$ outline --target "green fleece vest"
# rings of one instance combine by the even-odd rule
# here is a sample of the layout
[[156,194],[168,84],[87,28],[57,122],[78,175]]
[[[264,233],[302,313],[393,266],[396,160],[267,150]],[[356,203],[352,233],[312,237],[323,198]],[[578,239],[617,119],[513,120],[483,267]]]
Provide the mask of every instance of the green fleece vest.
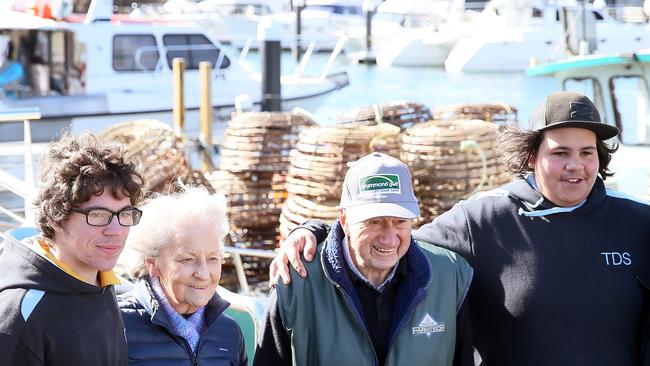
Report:
[[[357,319],[352,310],[354,304],[341,294],[343,290],[326,276],[321,261],[321,255],[316,255],[311,263],[306,264],[309,275],[305,280],[293,272],[290,286],[279,284],[277,288],[279,307],[284,325],[290,331],[294,365],[314,366],[375,365],[375,358],[373,346],[361,319]],[[397,338],[389,347],[386,365],[452,365],[455,347],[457,310],[460,306],[469,287],[473,270],[463,258],[442,248],[420,243],[420,247],[429,262],[431,273],[426,296],[417,304],[413,304],[402,328],[397,330]]]

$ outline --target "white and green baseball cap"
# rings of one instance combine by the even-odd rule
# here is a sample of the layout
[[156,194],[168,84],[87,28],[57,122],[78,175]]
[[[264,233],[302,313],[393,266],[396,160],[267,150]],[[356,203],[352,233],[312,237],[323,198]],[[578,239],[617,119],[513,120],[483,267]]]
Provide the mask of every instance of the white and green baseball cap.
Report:
[[385,216],[409,219],[416,219],[419,215],[419,205],[413,191],[411,176],[407,166],[400,160],[384,154],[375,152],[365,156],[356,161],[348,171],[345,177],[340,203],[340,207],[345,209],[347,219],[352,225],[372,218]]

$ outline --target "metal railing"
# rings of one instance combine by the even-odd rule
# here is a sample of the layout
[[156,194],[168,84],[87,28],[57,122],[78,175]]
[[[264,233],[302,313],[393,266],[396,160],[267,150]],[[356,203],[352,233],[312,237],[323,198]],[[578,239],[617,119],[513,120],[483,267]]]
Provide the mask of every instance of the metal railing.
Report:
[[275,258],[276,254],[273,250],[249,249],[245,249],[229,246],[225,246],[225,251],[232,256],[235,267],[238,280],[241,291],[249,296],[251,293],[250,288],[248,284],[244,270],[243,262],[241,256],[249,256],[265,258]]
[[[219,72],[219,70],[228,68],[233,59],[226,49],[213,44],[197,44],[193,45],[169,45],[163,46],[157,45],[141,46],[136,49],[133,56],[133,61],[137,71],[157,73],[165,72],[173,66],[168,61],[168,52],[191,52],[210,51],[217,52],[217,57],[207,61],[214,62],[213,71]],[[344,47],[348,40],[347,36],[344,35],[335,37],[337,41],[330,53],[328,60],[324,68],[320,74],[320,78],[323,79],[328,75],[338,55],[342,52]],[[320,50],[316,41],[312,39],[308,44],[306,51],[296,69],[296,73],[302,77],[308,65],[311,55]],[[255,42],[260,42],[252,37],[247,37],[237,59],[240,62],[244,62],[249,51]],[[147,66],[143,59],[146,55],[154,54],[155,65],[151,66]],[[327,37],[328,40],[333,37]]]
[[[212,44],[196,44],[194,45],[174,45],[158,46],[160,45],[142,46],[137,48],[134,54],[134,62],[138,70],[138,71],[159,73],[172,67],[171,63],[168,62],[168,53],[173,52],[189,52],[208,51],[217,52],[217,56],[214,60],[214,65],[213,69],[217,70],[229,67],[230,61],[224,62],[227,56],[224,50]],[[146,66],[142,60],[143,56],[148,53],[157,55],[156,63],[152,69]],[[204,60],[208,62],[212,60]]]
[[[19,216],[11,214],[9,216],[17,220],[22,224],[34,220],[31,212],[27,209],[29,201],[32,198],[35,191],[32,147],[31,130],[30,120],[37,120],[41,118],[40,111],[36,108],[26,108],[22,109],[13,109],[0,111],[0,123],[22,121],[24,132],[23,138],[24,144],[24,180],[20,180],[0,168],[0,186],[8,190],[21,197],[25,202],[25,218],[21,221]],[[6,209],[0,205],[0,209],[5,213]]]
[[[24,137],[23,135],[24,147],[24,180],[20,179],[0,168],[0,187],[20,197],[24,201],[25,216],[21,217],[10,210],[0,205],[0,213],[14,220],[20,225],[28,224],[33,222],[33,216],[29,206],[35,191],[33,161],[31,131],[31,126],[30,121],[42,118],[40,112],[37,108],[25,108],[23,109],[12,109],[0,111],[0,123],[23,121]],[[4,234],[0,233],[0,237],[4,238]],[[2,248],[0,243],[0,252]]]

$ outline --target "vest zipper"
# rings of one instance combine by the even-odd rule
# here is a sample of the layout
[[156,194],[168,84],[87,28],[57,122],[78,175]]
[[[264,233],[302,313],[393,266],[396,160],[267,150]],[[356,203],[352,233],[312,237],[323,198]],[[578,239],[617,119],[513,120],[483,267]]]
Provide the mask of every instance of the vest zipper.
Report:
[[413,300],[409,306],[407,310],[402,316],[399,322],[398,327],[396,327],[395,333],[391,335],[388,346],[387,350],[386,361],[388,361],[391,353],[392,347],[399,334],[403,330],[405,319],[410,319],[409,315],[413,310],[413,308],[419,304],[425,296],[425,294],[428,289],[428,284],[423,292],[422,289]]
[[188,341],[184,338],[179,336],[174,336],[185,345],[186,351],[190,354],[192,363],[192,365],[198,366],[198,353],[200,344],[202,340],[203,339],[200,339],[199,344],[196,349],[196,353],[192,351],[191,347]]
[[375,365],[379,365],[378,358],[378,357],[374,348],[374,346],[366,328],[363,326],[363,322],[359,319],[357,318],[356,314],[352,309],[352,308],[342,287],[339,285],[335,283],[336,288],[340,291],[346,305],[356,321],[361,325],[363,329],[367,339],[369,341],[371,348],[373,352],[374,362]]
[[185,350],[190,354],[191,358],[192,365],[198,366],[198,352],[204,340],[203,334],[201,337],[197,346],[197,355],[193,352],[189,343],[185,338],[172,332],[164,325],[160,322],[152,320],[152,323],[162,327],[171,335],[172,339],[176,340],[180,345],[184,346]]

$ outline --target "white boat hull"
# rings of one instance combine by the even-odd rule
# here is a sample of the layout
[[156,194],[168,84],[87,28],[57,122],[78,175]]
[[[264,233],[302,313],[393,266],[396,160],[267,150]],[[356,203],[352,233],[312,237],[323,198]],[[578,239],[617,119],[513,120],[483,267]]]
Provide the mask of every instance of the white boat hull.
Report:
[[[125,109],[119,113],[110,113],[98,108],[107,106],[106,100],[101,97],[86,98],[72,97],[49,97],[44,99],[46,103],[37,104],[31,103],[0,104],[0,108],[21,108],[38,106],[43,116],[40,120],[32,122],[32,137],[35,142],[47,142],[60,134],[62,130],[67,128],[74,134],[90,131],[96,133],[115,123],[138,119],[156,119],[172,126],[173,120],[173,113],[170,107],[171,101],[167,102],[161,110],[142,110],[136,111],[134,107],[129,112]],[[283,98],[282,109],[288,111],[299,108],[309,111],[314,110],[321,103],[323,95],[332,90],[308,96],[297,97],[293,99]],[[235,109],[233,104],[214,106],[213,113],[214,124],[213,129],[214,141],[218,142],[222,138],[225,122]],[[23,124],[18,123],[0,123],[0,142],[23,140]],[[198,105],[194,106],[186,105],[185,119],[186,123],[185,133],[191,136],[198,136],[200,116]],[[67,111],[76,111],[76,114],[64,111],[55,106],[65,105]],[[252,110],[260,110],[259,100],[256,100]]]
[[447,72],[459,72],[463,71],[476,72],[517,72],[525,70],[529,66],[531,59],[546,60],[564,46],[559,36],[560,26],[550,29],[539,28],[534,30],[514,31],[507,35],[503,35],[496,38],[474,37],[468,37],[460,39],[450,52],[444,64]]
[[433,35],[428,37],[397,37],[389,38],[386,44],[378,44],[376,54],[377,64],[382,67],[393,66],[407,66],[411,67],[434,66],[443,66],[446,59],[451,49],[458,39],[454,37],[442,37],[437,35]]
[[[511,29],[507,34],[504,32],[498,35],[477,35],[463,38],[454,46],[445,62],[445,67],[448,72],[517,72],[524,71],[531,63],[531,59],[535,62],[545,62],[551,60],[564,58],[565,41],[562,36],[562,28],[557,24],[553,26],[540,26],[527,29]],[[650,28],[635,24],[607,23],[596,23],[597,47],[594,53],[608,53],[631,52],[650,47]]]

